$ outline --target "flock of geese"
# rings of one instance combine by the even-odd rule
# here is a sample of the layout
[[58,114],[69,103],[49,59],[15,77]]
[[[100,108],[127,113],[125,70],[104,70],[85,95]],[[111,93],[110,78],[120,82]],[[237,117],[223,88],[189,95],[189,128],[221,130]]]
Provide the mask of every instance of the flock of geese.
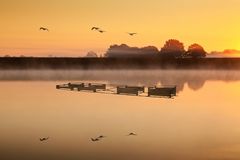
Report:
[[[93,142],[96,142],[101,140],[107,137],[105,136],[101,135],[95,138],[91,138],[89,139]],[[49,140],[50,137],[42,137],[44,138],[39,138],[39,139],[41,142]],[[137,134],[132,132],[127,135],[125,136],[137,136]]]
[[[107,32],[102,29],[98,27],[92,27],[91,29],[92,31],[96,31],[100,33],[102,33]],[[45,27],[40,27],[39,30],[42,31],[48,31],[49,33],[49,29]],[[133,36],[138,34],[134,32],[125,32],[130,36]]]
[[[100,141],[102,139],[107,137],[105,136],[101,135],[96,138],[91,138],[91,141],[96,142],[96,141]],[[107,32],[98,27],[92,27],[91,30],[94,31],[99,31],[97,32],[102,33]],[[41,31],[45,31],[49,32],[49,29],[45,27],[40,27],[39,30]],[[41,142],[49,140],[49,137],[44,137],[39,139]],[[138,33],[131,32],[127,32],[128,35],[133,36],[137,34]],[[137,134],[131,132],[132,133],[130,133],[126,136],[137,136]]]
[[[96,138],[93,138],[89,139],[93,142],[96,142],[101,140],[102,139],[107,137],[105,136],[101,135]],[[96,31],[100,33],[102,33],[107,32],[98,27],[92,27],[91,29],[92,31]],[[50,137],[42,137],[44,138],[39,138],[39,139],[41,142],[49,140]],[[40,27],[39,30],[41,31],[45,31],[49,32],[49,29],[45,27]],[[137,34],[138,33],[132,32],[128,32],[126,33],[130,36],[133,36]],[[137,136],[137,134],[132,132],[127,135],[128,136]]]

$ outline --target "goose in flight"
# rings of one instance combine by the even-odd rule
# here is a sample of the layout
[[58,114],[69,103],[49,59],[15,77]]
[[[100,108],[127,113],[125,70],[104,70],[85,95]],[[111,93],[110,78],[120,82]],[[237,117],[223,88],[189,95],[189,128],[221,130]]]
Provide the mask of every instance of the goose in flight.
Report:
[[41,138],[38,140],[42,141],[46,141],[50,138],[48,137],[43,137],[45,138]]
[[92,27],[91,30],[99,30],[101,28],[97,27]]
[[127,135],[128,136],[137,136],[137,134],[132,132]]
[[91,141],[95,142],[101,140],[98,138],[91,138]]
[[40,29],[38,30],[49,31],[49,29],[44,27],[40,27]]
[[97,139],[107,138],[106,137],[106,136],[100,135]]
[[129,33],[129,32],[126,34],[130,34],[128,35],[133,36],[137,34],[138,33]]
[[101,33],[107,32],[99,29],[98,31]]

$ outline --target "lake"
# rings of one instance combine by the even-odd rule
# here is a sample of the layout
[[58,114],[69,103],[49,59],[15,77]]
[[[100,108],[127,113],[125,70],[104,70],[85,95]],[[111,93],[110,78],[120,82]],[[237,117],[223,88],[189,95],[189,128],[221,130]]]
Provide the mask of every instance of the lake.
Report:
[[[46,159],[57,160],[61,159],[68,160],[82,159],[87,160],[108,160],[112,159],[123,160],[157,160],[161,159],[168,160],[235,160],[240,159],[240,103],[239,99],[240,87],[240,71],[216,71],[180,70],[176,71],[172,70],[167,71],[155,70],[112,70],[103,71],[97,70],[93,71],[63,70],[11,70],[7,71],[0,71],[0,85],[1,89],[0,96],[0,160],[6,160],[33,160],[41,160]],[[148,86],[159,85],[177,85],[177,95],[174,99],[164,98],[154,98],[130,96],[71,91],[57,90],[55,85],[71,82],[81,82],[79,81],[115,84],[142,85]],[[89,140],[100,135],[107,136],[96,143]],[[48,141],[40,142],[38,138],[50,136]],[[132,131],[138,136],[126,136]]]

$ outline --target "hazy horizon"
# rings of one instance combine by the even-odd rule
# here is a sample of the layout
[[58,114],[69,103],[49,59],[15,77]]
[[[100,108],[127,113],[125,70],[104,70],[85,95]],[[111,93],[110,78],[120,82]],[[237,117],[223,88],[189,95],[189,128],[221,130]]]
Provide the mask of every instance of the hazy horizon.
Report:
[[[98,57],[104,57],[107,51],[107,49],[104,51],[100,52],[96,52],[92,50],[90,50],[85,53],[80,54],[81,52],[81,48],[80,50],[79,48],[79,55],[73,52],[77,52],[78,50],[70,49],[68,54],[66,54],[63,52],[68,50],[63,50],[59,49],[59,51],[57,51],[49,53],[41,53],[34,55],[34,54],[30,52],[28,54],[28,52],[24,54],[20,52],[16,54],[10,54],[7,52],[2,53],[4,54],[0,54],[0,58],[1,57],[86,57],[88,53],[93,52],[91,53],[95,53]],[[236,57],[236,58],[240,57],[240,50],[230,49],[226,49],[222,51],[213,51],[206,53],[206,57],[212,57],[221,58],[227,57],[232,58]],[[132,46],[128,46],[133,48],[135,47],[140,48],[142,47]],[[153,45],[149,45],[147,46],[142,46],[145,47],[151,46]],[[161,48],[158,48],[158,49],[160,53]],[[0,53],[1,53],[1,47],[0,49]],[[43,49],[38,49],[41,50]],[[124,44],[123,42],[122,44]],[[114,45],[116,45],[115,43]],[[18,49],[20,49],[19,47]],[[124,50],[123,52],[125,52]]]

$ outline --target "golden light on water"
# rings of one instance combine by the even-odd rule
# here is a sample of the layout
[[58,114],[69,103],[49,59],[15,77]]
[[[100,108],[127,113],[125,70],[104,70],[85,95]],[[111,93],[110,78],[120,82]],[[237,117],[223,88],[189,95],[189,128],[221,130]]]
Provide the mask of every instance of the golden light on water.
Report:
[[[0,71],[0,77],[10,76],[11,81],[0,81],[1,92],[0,111],[0,127],[1,134],[0,139],[1,159],[40,159],[105,159],[109,160],[114,159],[118,160],[125,159],[130,160],[135,159],[146,160],[151,159],[155,160],[162,159],[199,159],[203,160],[214,159],[239,159],[240,128],[239,105],[240,76],[239,71],[198,71],[194,70],[188,71],[133,71],[129,72],[103,71],[85,71],[77,71],[69,74],[81,73],[90,80],[97,79],[103,81],[117,82],[122,76],[127,80],[121,83],[134,83],[148,79],[146,83],[153,85],[171,79],[175,82],[179,82],[178,87],[182,87],[177,96],[173,99],[141,97],[131,96],[60,90],[55,89],[56,84],[66,83],[63,81],[56,81],[56,71],[32,71],[16,71],[12,73],[8,71]],[[91,142],[90,138],[103,133],[107,138],[97,143]],[[50,140],[45,143],[38,142],[40,136],[50,136]],[[135,137],[125,136],[130,132],[135,132],[139,135]],[[46,76],[46,81],[37,81],[38,78]],[[22,81],[27,77],[32,80]],[[142,79],[136,78],[141,75]]]

